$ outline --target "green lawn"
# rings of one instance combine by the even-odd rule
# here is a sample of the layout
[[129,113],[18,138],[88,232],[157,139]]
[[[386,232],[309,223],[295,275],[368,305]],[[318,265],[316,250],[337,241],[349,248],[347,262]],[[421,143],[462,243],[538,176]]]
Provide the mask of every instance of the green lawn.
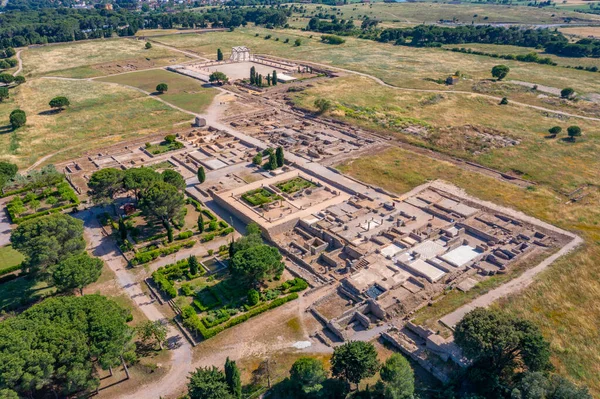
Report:
[[12,246],[9,245],[4,247],[0,247],[0,275],[3,270],[15,266],[19,264],[24,260],[24,256],[19,252],[13,249]]
[[299,177],[283,182],[277,184],[276,187],[280,189],[283,192],[290,194],[292,194],[303,189],[311,187],[316,186],[315,184],[311,182],[300,177]]
[[242,195],[242,199],[252,206],[258,206],[270,203],[280,198],[264,188],[257,188],[259,189],[252,190],[247,192]]
[[0,285],[0,311],[8,311],[28,304],[39,299],[49,296],[55,292],[54,288],[49,286],[47,282],[30,279],[26,277],[21,277],[14,280],[6,282]]
[[218,90],[208,87],[204,87],[201,81],[160,69],[139,72],[135,72],[124,74],[98,79],[100,81],[114,83],[136,87],[148,92],[156,94],[156,86],[160,83],[166,83],[168,86],[168,92],[160,94],[160,98],[181,108],[196,113],[202,113],[211,103]]

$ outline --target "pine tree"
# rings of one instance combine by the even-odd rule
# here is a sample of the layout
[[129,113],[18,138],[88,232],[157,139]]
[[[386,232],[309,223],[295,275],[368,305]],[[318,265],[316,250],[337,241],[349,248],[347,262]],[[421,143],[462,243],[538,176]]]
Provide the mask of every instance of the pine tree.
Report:
[[272,83],[275,87],[277,84],[277,74],[276,70],[274,70],[272,76]]
[[277,165],[278,167],[282,167],[284,164],[284,151],[282,147],[281,146],[276,149],[276,157]]
[[195,275],[198,274],[199,266],[198,260],[197,259],[195,255],[190,255],[188,259],[188,264],[190,272],[191,275]]
[[235,361],[231,361],[228,356],[225,363],[225,374],[226,382],[232,395],[233,395],[234,399],[241,399],[242,395],[242,388],[239,368],[237,366]]

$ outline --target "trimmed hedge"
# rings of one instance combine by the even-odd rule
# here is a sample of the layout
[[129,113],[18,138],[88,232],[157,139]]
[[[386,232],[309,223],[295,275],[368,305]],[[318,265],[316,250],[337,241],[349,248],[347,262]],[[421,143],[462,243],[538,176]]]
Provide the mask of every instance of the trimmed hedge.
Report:
[[167,247],[157,249],[145,252],[137,252],[134,257],[130,261],[131,265],[135,266],[141,264],[148,263],[156,259],[161,256],[172,254],[177,252],[183,247],[187,248],[191,248],[196,242],[192,240],[185,242],[181,243]]
[[43,216],[48,215],[52,213],[56,213],[68,208],[72,208],[77,206],[79,205],[79,201],[75,203],[73,203],[67,204],[62,206],[42,211],[22,217],[18,218],[11,218],[13,222],[13,223],[18,224],[24,221]]
[[13,272],[21,269],[22,268],[22,264],[18,264],[4,269],[0,271],[0,276],[2,276]]
[[278,298],[270,302],[257,307],[239,316],[230,319],[225,323],[212,328],[207,328],[191,305],[186,306],[182,308],[182,316],[184,326],[193,332],[200,335],[203,339],[208,339],[218,334],[226,329],[230,328],[262,313],[280,306],[299,297],[297,293],[293,293],[284,297]]

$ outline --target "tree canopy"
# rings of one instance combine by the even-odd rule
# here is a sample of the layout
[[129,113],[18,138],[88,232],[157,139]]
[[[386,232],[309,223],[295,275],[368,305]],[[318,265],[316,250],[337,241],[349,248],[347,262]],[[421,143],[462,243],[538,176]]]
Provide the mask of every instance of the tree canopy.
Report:
[[94,372],[94,362],[105,368],[120,364],[120,357],[131,350],[131,329],[125,324],[130,315],[113,301],[97,294],[78,297],[65,296],[48,299],[33,306],[19,315],[0,322],[0,389],[10,389],[25,397],[49,395],[52,391],[61,398],[80,391],[90,391],[98,387],[99,381]]
[[172,185],[181,191],[184,191],[186,187],[186,182],[182,175],[178,171],[167,169],[162,172],[162,178],[164,182]]
[[298,393],[297,396],[303,398],[307,398],[319,392],[323,389],[323,384],[327,378],[327,373],[322,364],[318,359],[307,357],[302,357],[293,364],[290,373],[290,378],[291,388]]
[[140,197],[140,193],[147,188],[153,183],[162,179],[162,175],[150,168],[141,167],[139,168],[133,168],[127,169],[124,173],[123,181],[122,181],[124,189],[133,191],[138,200]]
[[219,370],[215,367],[210,368],[198,368],[195,372],[191,373],[188,384],[188,395],[190,399],[233,399],[233,396],[230,392],[224,373]]
[[491,73],[493,77],[497,78],[497,80],[501,80],[505,78],[508,74],[510,70],[509,66],[503,65],[497,65],[492,68]]
[[103,263],[100,259],[91,257],[86,253],[72,256],[62,261],[56,266],[52,272],[52,279],[59,290],[66,291],[78,289],[81,295],[83,295],[83,288],[88,285],[98,280],[102,271]]
[[217,71],[212,73],[211,74],[209,77],[209,81],[211,82],[215,82],[219,83],[219,84],[228,82],[229,78],[222,72]]
[[88,185],[90,188],[90,193],[94,202],[99,203],[105,203],[114,200],[116,194],[123,190],[125,173],[121,169],[111,168],[104,168],[93,173],[88,181]]
[[237,251],[231,260],[230,265],[230,270],[233,275],[243,280],[249,284],[257,284],[270,277],[274,276],[283,271],[284,265],[282,261],[282,257],[277,248],[262,244],[249,247],[248,249]]
[[156,91],[162,94],[163,93],[168,91],[168,85],[165,83],[159,83],[156,87]]
[[63,109],[67,107],[71,104],[68,98],[63,96],[58,96],[50,100],[49,104],[51,108],[54,108],[59,110],[60,111],[65,110]]
[[144,191],[140,203],[140,207],[145,216],[153,217],[161,221],[167,226],[170,220],[179,215],[185,203],[183,194],[174,186],[168,183],[161,181],[156,181],[148,189]]
[[383,382],[383,395],[385,399],[409,399],[413,397],[414,391],[414,373],[407,359],[400,354],[396,353],[389,357],[383,365],[380,371],[381,379]]
[[33,272],[40,271],[47,267],[58,263],[71,256],[81,254],[85,248],[85,242],[83,236],[83,222],[68,215],[57,213],[25,221],[12,231],[10,238],[13,248],[25,255],[25,265]]
[[358,384],[363,379],[373,376],[379,370],[380,364],[377,358],[377,353],[375,348],[371,343],[360,341],[351,341],[335,348],[331,361],[332,371],[333,375],[350,383]]
[[454,332],[455,343],[460,346],[466,356],[474,361],[473,368],[476,373],[474,382],[484,384],[486,389],[496,389],[490,381],[497,380],[500,384],[502,379],[509,380],[517,373],[528,371],[543,371],[548,369],[549,365],[550,351],[548,342],[542,336],[539,328],[529,321],[514,317],[496,310],[478,308],[467,314],[457,325]]

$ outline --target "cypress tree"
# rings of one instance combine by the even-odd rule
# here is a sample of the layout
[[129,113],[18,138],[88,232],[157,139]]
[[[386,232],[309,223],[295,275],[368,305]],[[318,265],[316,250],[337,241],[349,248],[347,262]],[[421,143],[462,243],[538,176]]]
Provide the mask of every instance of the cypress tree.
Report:
[[274,86],[277,85],[277,74],[276,70],[274,70],[272,76],[272,83]]
[[202,165],[198,167],[197,176],[200,184],[204,183],[205,179],[206,181],[206,176],[205,171],[203,166]]
[[198,216],[197,222],[198,226],[199,233],[203,233],[204,231],[204,222],[202,213],[200,212]]
[[278,167],[277,159],[275,155],[276,154],[271,153],[269,159],[269,169],[272,170],[276,170]]
[[267,76],[267,85],[270,86],[271,84],[271,77],[269,73]]
[[199,264],[197,259],[195,255],[190,255],[188,259],[188,264],[191,276],[192,275],[196,275],[198,272],[199,268]]
[[218,61],[222,61],[223,59],[223,54],[220,48],[217,51],[217,59]]
[[278,167],[282,167],[284,164],[284,151],[282,147],[280,145],[276,150],[276,157],[277,165]]
[[254,66],[252,66],[250,70],[250,84],[255,85],[256,83],[256,71]]
[[260,73],[258,76],[258,84],[256,84],[260,87],[262,87],[262,76]]
[[225,368],[225,374],[226,382],[232,395],[233,395],[234,399],[241,399],[242,395],[242,388],[239,368],[237,366],[235,361],[231,361],[228,356],[226,360],[224,370]]
[[122,241],[125,241],[127,237],[127,229],[124,221],[123,218],[119,218],[118,225],[118,227],[120,235]]

